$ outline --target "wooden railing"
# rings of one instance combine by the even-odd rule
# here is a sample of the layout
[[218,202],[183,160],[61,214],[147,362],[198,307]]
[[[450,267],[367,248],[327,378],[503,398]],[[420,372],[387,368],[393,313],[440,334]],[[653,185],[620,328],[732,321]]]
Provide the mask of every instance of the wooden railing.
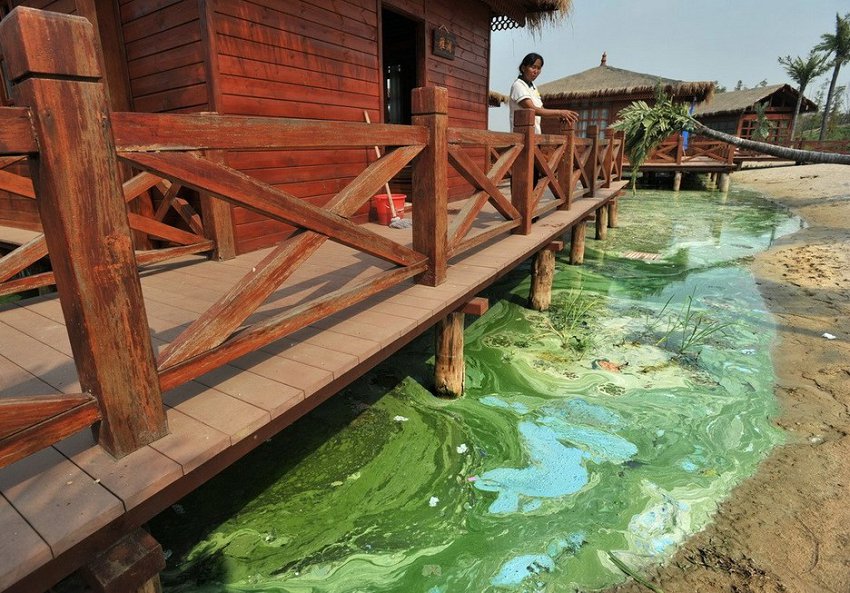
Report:
[[692,135],[685,149],[683,136],[677,134],[661,142],[647,157],[644,163],[646,165],[680,165],[698,162],[714,161],[720,164],[731,165],[735,154],[734,147],[721,141]]
[[[28,157],[32,180],[7,177],[4,187],[37,202],[45,235],[0,261],[4,274],[49,252],[74,358],[83,393],[27,399],[0,399],[0,467],[99,420],[95,427],[99,444],[118,458],[167,434],[161,393],[408,279],[435,287],[445,279],[449,258],[505,232],[529,233],[535,218],[554,208],[569,208],[573,199],[610,184],[622,171],[622,138],[579,140],[571,134],[535,136],[531,111],[521,111],[522,133],[508,134],[447,128],[447,90],[438,87],[414,90],[412,126],[196,114],[172,115],[110,112],[102,80],[96,39],[88,20],[19,7],[0,23],[0,47],[18,107],[0,109],[0,164]],[[178,186],[197,191],[209,201],[237,205],[295,228],[292,234],[163,349],[155,361],[144,303],[132,236],[134,229],[182,244],[170,253],[192,253],[213,248],[196,213],[177,194]],[[396,148],[370,164],[321,209],[223,164],[223,151],[328,148],[370,148],[379,144]],[[385,269],[366,280],[307,301],[248,325],[250,315],[329,239],[387,262]],[[413,243],[412,248],[354,223],[349,218],[409,162],[413,168]],[[447,171],[450,164],[474,187],[455,218],[449,219]],[[161,206],[143,220],[128,211],[128,203],[149,189],[162,192]],[[174,207],[190,230],[181,235],[161,225],[162,212]],[[504,220],[473,234],[472,229],[488,201]],[[474,146],[498,155],[493,165],[482,168],[464,151]],[[120,167],[128,166],[139,173],[121,184]],[[511,171],[510,201],[498,186]]]

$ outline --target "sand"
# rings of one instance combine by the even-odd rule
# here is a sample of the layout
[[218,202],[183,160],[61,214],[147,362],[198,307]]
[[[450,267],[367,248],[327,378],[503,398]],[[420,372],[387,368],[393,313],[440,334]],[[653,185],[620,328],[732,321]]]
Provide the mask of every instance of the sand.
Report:
[[[732,186],[755,190],[790,208],[804,219],[808,227],[777,241],[773,248],[755,258],[752,269],[764,298],[779,327],[773,355],[777,376],[776,394],[782,411],[776,423],[787,431],[788,443],[774,450],[755,475],[737,487],[718,509],[714,523],[691,539],[665,566],[647,579],[666,593],[731,592],[847,593],[850,589],[850,424],[850,167],[839,165],[812,165],[743,170],[732,175]],[[632,582],[615,589],[618,593],[650,591],[646,586]]]

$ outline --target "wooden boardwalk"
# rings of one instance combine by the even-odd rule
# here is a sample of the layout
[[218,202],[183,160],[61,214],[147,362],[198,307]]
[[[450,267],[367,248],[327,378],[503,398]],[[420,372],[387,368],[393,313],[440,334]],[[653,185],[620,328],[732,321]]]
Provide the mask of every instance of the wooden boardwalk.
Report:
[[[170,434],[117,461],[96,445],[88,429],[0,470],[0,521],[5,535],[0,541],[0,591],[41,591],[123,533],[141,525],[389,356],[582,220],[616,195],[626,182],[618,182],[590,197],[575,200],[570,209],[553,212],[534,224],[530,235],[504,235],[451,261],[446,282],[436,287],[405,283],[206,374],[164,394]],[[0,311],[0,397],[81,392],[59,302],[51,295],[4,306]],[[219,263],[192,255],[142,272],[142,287],[154,348],[161,348],[220,297],[234,281],[262,260],[264,252],[255,252]],[[390,267],[383,261],[329,241],[247,321],[255,321]],[[373,230],[403,243],[410,231],[370,225]]]

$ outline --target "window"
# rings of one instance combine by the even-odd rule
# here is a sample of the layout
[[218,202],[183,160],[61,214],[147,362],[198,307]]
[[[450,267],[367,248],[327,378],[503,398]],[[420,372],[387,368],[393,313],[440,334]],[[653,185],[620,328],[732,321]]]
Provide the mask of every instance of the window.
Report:
[[604,130],[608,127],[610,108],[609,104],[602,104],[596,105],[590,104],[586,104],[577,107],[575,110],[579,113],[579,119],[576,125],[576,132],[579,137],[586,137],[588,126],[595,125],[598,127],[598,132],[601,139],[604,135]]

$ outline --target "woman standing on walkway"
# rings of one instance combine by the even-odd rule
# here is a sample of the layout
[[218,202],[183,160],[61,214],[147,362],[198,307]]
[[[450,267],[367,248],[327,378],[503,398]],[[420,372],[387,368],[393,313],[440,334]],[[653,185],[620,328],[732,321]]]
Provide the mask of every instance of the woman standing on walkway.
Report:
[[536,53],[529,53],[523,59],[519,67],[519,75],[511,88],[509,105],[510,109],[510,124],[512,130],[514,125],[514,112],[519,109],[533,109],[535,113],[535,130],[537,134],[541,134],[541,116],[547,116],[558,117],[563,121],[573,125],[578,119],[578,113],[570,110],[552,109],[544,108],[542,100],[538,91],[534,84],[534,80],[540,75],[544,62],[543,57]]

